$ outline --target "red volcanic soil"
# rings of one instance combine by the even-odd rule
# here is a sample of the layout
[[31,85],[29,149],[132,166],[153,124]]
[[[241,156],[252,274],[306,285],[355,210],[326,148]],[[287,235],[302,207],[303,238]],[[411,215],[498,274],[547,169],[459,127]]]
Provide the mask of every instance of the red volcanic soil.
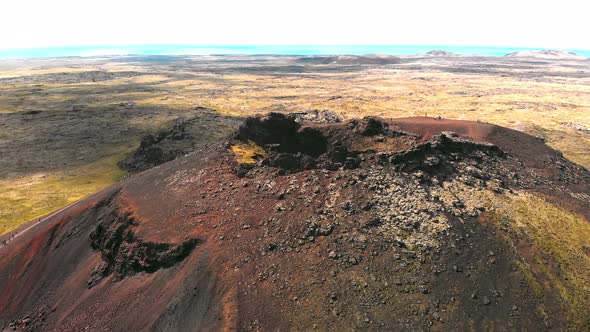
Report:
[[[491,132],[498,127],[494,125],[485,123],[470,121],[443,119],[441,119],[430,117],[412,117],[408,118],[404,118],[392,119],[392,123],[403,130],[415,133],[427,139],[444,131],[451,131],[461,135],[466,136],[473,140],[480,141],[487,141]],[[501,128],[504,130],[509,130],[506,128]]]
[[[542,304],[550,322],[541,317],[535,292],[523,285],[524,275],[515,265],[516,254],[491,226],[477,221],[480,211],[460,202],[447,203],[433,194],[444,183],[463,183],[477,190],[494,190],[499,195],[510,190],[524,190],[562,197],[567,191],[590,195],[588,170],[571,163],[534,136],[484,123],[416,118],[387,120],[372,118],[332,124],[298,124],[290,117],[274,114],[249,119],[227,143],[215,145],[136,175],[48,219],[0,248],[0,325],[8,329],[49,331],[94,330],[134,331],[139,330],[366,330],[481,330],[492,326],[499,330],[565,328],[565,314],[556,289],[547,288]],[[254,165],[238,164],[228,149],[229,145],[252,140],[270,152]],[[588,206],[570,195],[568,201],[553,200],[588,216]]]

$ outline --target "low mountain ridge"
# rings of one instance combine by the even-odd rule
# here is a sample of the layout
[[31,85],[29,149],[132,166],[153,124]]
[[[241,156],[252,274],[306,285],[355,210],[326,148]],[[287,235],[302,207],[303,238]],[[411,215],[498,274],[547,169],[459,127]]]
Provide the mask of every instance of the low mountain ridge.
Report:
[[544,59],[558,59],[581,60],[585,60],[586,58],[573,52],[560,50],[542,50],[540,51],[523,51],[513,52],[505,55],[508,57],[528,57]]
[[456,54],[452,52],[444,50],[432,50],[428,52],[427,51],[426,55],[437,56],[455,56]]

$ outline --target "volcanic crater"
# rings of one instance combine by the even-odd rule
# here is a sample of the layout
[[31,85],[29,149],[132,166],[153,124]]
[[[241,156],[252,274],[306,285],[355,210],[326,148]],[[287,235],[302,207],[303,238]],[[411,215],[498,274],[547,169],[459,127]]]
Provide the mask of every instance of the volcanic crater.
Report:
[[485,330],[543,330],[588,327],[588,310],[566,301],[556,282],[569,289],[557,259],[545,255],[547,273],[541,273],[534,259],[544,248],[510,224],[511,199],[531,196],[580,216],[585,223],[590,217],[590,173],[545,145],[542,139],[487,123],[421,117],[396,119],[368,118],[348,120],[315,112],[316,117],[275,113],[247,118],[236,133],[226,140],[130,177],[58,213],[4,245],[0,259],[0,321],[4,327],[25,330],[311,330]]

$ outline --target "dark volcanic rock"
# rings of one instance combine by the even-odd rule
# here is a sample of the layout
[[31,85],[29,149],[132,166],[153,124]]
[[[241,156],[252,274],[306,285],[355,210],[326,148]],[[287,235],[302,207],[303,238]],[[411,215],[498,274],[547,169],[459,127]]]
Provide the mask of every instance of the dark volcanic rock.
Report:
[[292,146],[298,129],[301,125],[294,121],[294,117],[290,115],[286,116],[280,113],[270,113],[264,116],[249,117],[245,120],[244,124],[239,127],[238,138],[243,141],[253,141],[262,146],[269,144],[283,144],[288,146]]
[[302,153],[313,156],[317,156],[325,152],[327,143],[325,138],[320,131],[314,128],[301,128],[301,125],[295,121],[295,117],[291,114],[285,115],[278,113],[271,113],[265,116],[248,117],[240,128],[236,137],[240,140],[244,142],[252,141],[261,146],[274,151],[284,153]]
[[[120,168],[132,171],[142,171],[170,161],[190,152],[190,143],[191,135],[187,130],[188,122],[183,119],[178,119],[170,130],[161,132],[155,135],[149,134],[142,139],[139,147],[131,157],[119,163]],[[187,146],[183,148],[166,148],[166,141],[180,141],[184,140],[188,142]]]
[[459,161],[466,158],[469,158],[481,163],[486,166],[492,166],[495,159],[505,157],[505,153],[495,145],[479,143],[461,138],[453,132],[444,132],[433,137],[428,141],[413,148],[402,152],[397,153],[391,156],[389,162],[396,165],[399,170],[408,171],[419,169],[427,171],[432,171],[441,170],[447,167],[447,172],[453,172],[455,171],[450,164],[451,161]]
[[[242,123],[241,119],[221,116],[214,110],[206,107],[196,106],[195,111],[200,112],[198,116],[176,119],[171,125],[169,129],[163,130],[145,135],[141,140],[140,145],[129,157],[119,163],[120,168],[134,172],[143,171],[148,169],[179,158],[203,147],[211,141],[221,140],[228,136]],[[123,107],[129,107],[129,103],[123,103]]]
[[310,127],[302,127],[292,114],[286,115],[278,113],[270,113],[269,115],[252,117],[247,118],[244,124],[239,130],[236,139],[245,142],[252,141],[265,148],[269,153],[267,157],[261,161],[263,165],[277,167],[287,171],[293,172],[316,168],[322,168],[335,170],[340,167],[355,168],[359,164],[357,156],[338,142],[330,142],[322,128]]
[[95,268],[88,282],[89,287],[96,285],[103,278],[113,273],[117,280],[140,272],[152,273],[160,269],[171,267],[188,256],[199,241],[195,239],[188,239],[176,244],[149,242],[142,241],[136,237],[133,231],[133,227],[138,222],[128,213],[121,214],[112,204],[112,200],[117,196],[112,196],[103,203],[99,203],[98,207],[109,205],[108,213],[103,214],[98,224],[90,236],[92,249],[100,252],[104,262]]
[[354,130],[359,133],[366,136],[385,135],[388,133],[388,124],[382,120],[376,117],[366,117],[361,120],[354,123]]

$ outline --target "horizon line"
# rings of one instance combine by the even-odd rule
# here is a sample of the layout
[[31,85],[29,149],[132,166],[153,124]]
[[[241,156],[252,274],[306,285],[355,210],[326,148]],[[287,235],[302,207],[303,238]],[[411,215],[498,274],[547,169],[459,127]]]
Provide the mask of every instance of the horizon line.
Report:
[[225,45],[218,44],[119,44],[85,45],[48,46],[17,48],[0,48],[0,60],[19,59],[66,58],[79,57],[83,58],[98,57],[152,56],[241,56],[288,56],[367,55],[382,55],[401,56],[424,55],[432,51],[446,51],[458,56],[502,57],[515,52],[540,51],[554,51],[569,52],[585,58],[590,58],[590,50],[566,48],[521,47],[511,46],[459,45],[437,45],[353,44],[232,44]]

